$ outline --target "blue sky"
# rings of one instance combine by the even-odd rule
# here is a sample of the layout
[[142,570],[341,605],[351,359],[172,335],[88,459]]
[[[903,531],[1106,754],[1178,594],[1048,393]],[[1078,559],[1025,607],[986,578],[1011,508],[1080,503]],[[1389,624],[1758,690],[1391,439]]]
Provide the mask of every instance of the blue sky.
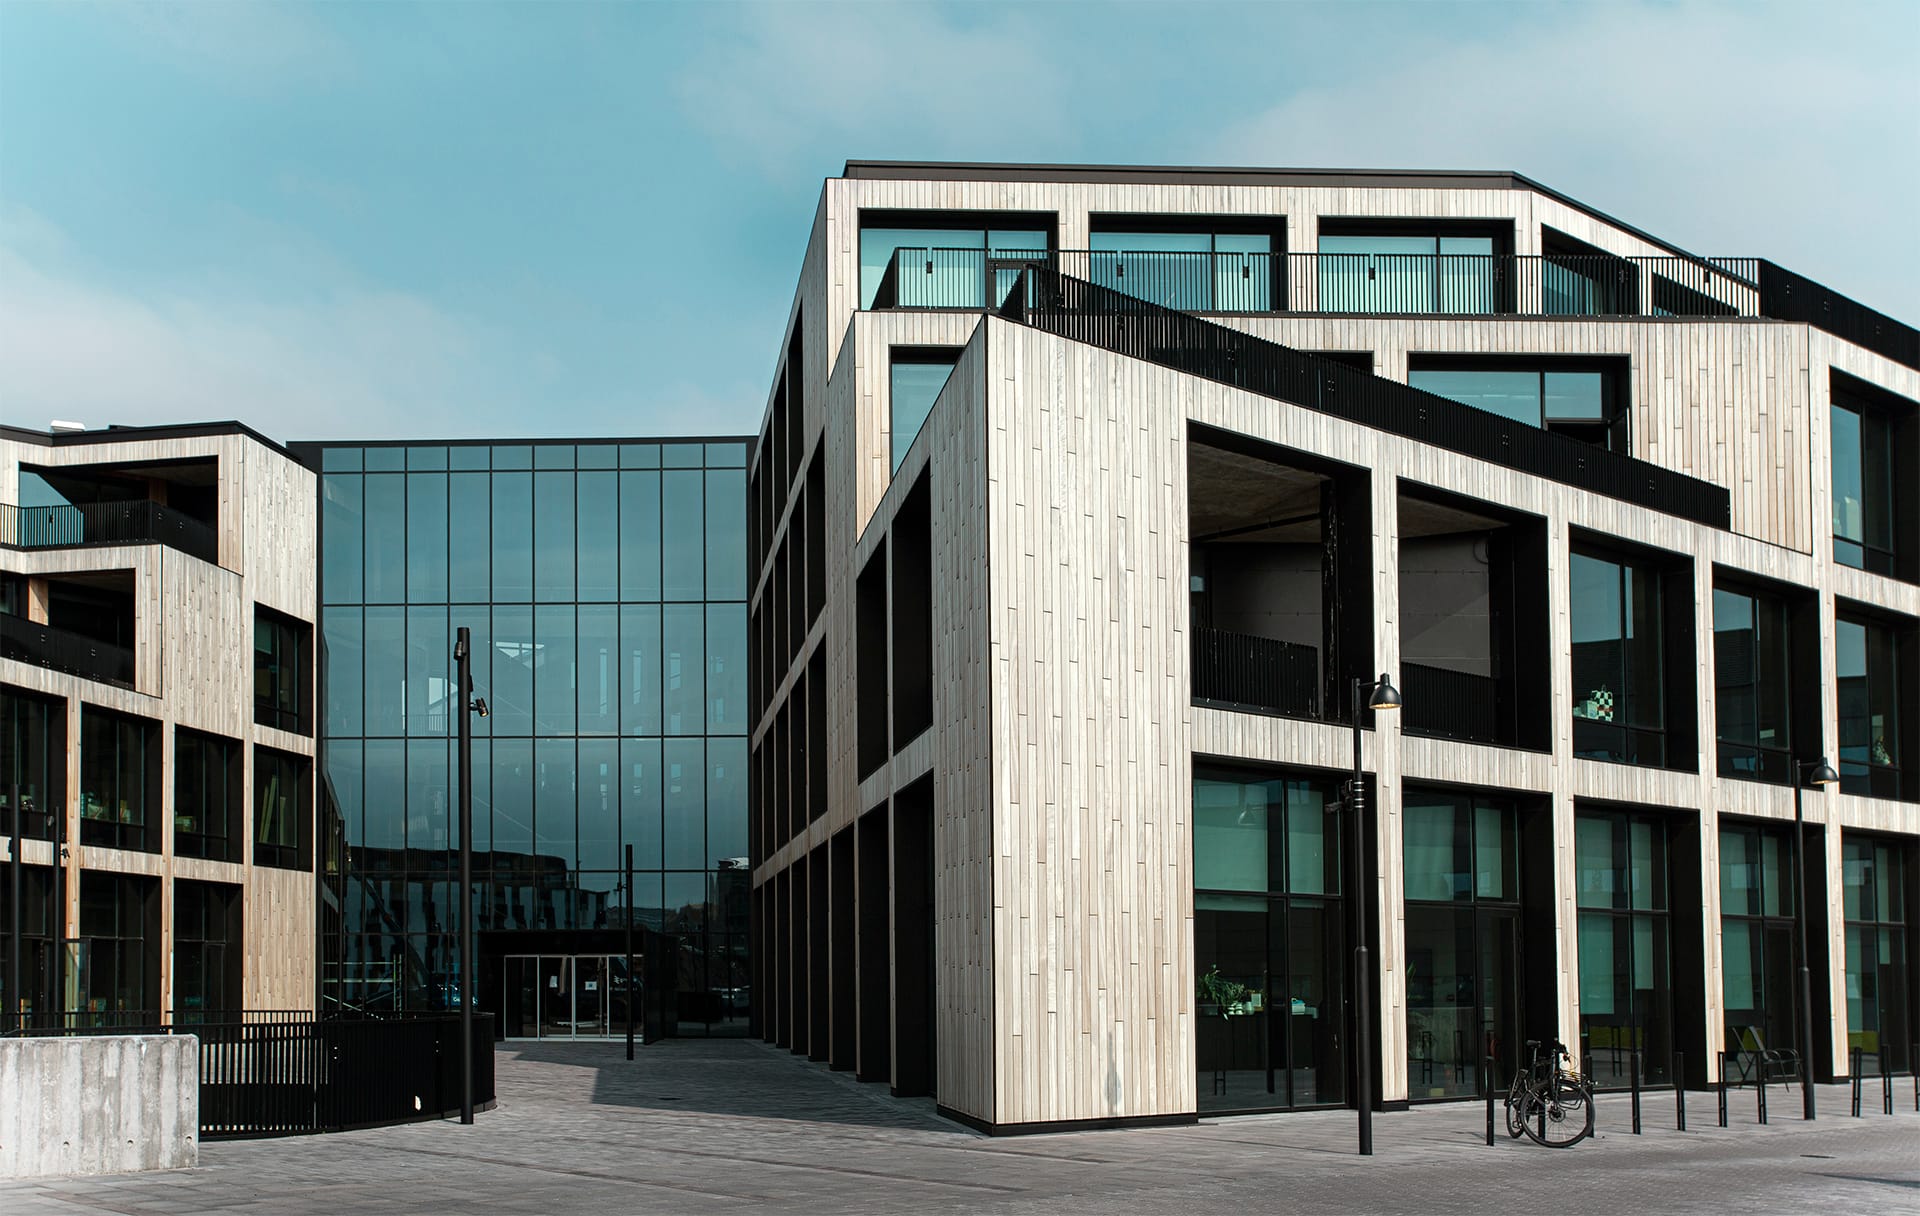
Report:
[[43,428],[55,416],[97,425],[237,417],[279,438],[747,432],[757,426],[820,181],[852,158],[1512,168],[1701,253],[1767,256],[1909,322],[1920,322],[1920,135],[1920,8],[1911,4],[1467,3],[1078,4],[836,3],[49,4],[0,0],[0,421]]

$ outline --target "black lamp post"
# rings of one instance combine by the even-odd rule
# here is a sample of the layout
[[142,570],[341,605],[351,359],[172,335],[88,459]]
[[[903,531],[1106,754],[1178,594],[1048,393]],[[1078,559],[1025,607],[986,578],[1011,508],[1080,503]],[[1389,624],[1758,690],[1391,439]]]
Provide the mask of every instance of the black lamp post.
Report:
[[459,953],[459,997],[461,1017],[462,1093],[461,1124],[473,1124],[473,986],[474,940],[471,876],[472,844],[472,713],[486,718],[490,712],[484,698],[472,698],[470,628],[458,627],[454,651],[457,691],[454,699],[458,708],[459,824],[460,889],[459,894],[460,948]]
[[[1352,678],[1353,773],[1346,802],[1352,822],[1351,873],[1355,911],[1354,980],[1354,1035],[1358,1122],[1358,1154],[1372,1156],[1370,1019],[1369,1014],[1370,976],[1369,952],[1366,944],[1367,908],[1363,854],[1365,837],[1363,827],[1365,803],[1362,762],[1362,701],[1364,677]],[[1400,709],[1403,700],[1384,671],[1365,693],[1367,707],[1376,711]]]
[[1810,973],[1810,940],[1808,930],[1808,889],[1804,844],[1803,786],[1809,783],[1822,787],[1839,782],[1838,775],[1823,757],[1815,761],[1793,761],[1793,782],[1795,821],[1794,844],[1797,890],[1796,907],[1800,942],[1799,981],[1801,1004],[1800,1054],[1803,1077],[1803,1119],[1816,1119],[1816,1104],[1812,1073],[1814,1065]]

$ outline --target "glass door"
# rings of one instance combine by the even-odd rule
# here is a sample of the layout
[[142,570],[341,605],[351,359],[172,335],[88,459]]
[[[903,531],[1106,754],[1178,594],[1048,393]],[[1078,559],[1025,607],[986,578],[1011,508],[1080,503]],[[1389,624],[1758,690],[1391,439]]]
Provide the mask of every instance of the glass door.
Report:
[[588,956],[573,959],[574,1036],[605,1036],[608,1032],[607,1008],[609,970],[606,957]]
[[538,1038],[572,1037],[575,1025],[571,958],[562,956],[546,956],[539,959],[539,1005]]

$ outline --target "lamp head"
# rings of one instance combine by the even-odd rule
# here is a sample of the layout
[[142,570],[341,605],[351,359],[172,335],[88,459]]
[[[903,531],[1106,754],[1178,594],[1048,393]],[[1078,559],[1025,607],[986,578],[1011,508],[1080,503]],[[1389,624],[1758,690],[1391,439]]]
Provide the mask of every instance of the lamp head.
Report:
[[1383,672],[1369,694],[1369,707],[1376,711],[1399,709],[1403,703],[1401,695],[1393,686],[1387,674]]
[[481,697],[474,700],[471,705],[472,710],[477,713],[480,718],[487,718],[490,714],[489,706],[485,698]]
[[1839,775],[1828,763],[1823,756],[1818,761],[1807,764],[1803,764],[1803,768],[1811,768],[1808,778],[1809,783],[1816,786],[1822,786],[1834,784],[1839,781]]

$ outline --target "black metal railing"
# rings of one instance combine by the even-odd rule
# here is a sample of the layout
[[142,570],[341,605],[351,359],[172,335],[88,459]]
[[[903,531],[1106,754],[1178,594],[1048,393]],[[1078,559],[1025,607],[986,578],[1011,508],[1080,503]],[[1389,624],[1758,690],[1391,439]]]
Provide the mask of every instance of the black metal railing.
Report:
[[1195,628],[1192,632],[1192,697],[1194,701],[1310,718],[1319,716],[1319,661],[1316,647],[1210,628]]
[[1910,368],[1920,369],[1920,331],[1764,259],[1758,266],[1759,307],[1762,315],[1788,321],[1799,321],[1863,347]]
[[173,508],[148,500],[58,506],[28,507],[0,503],[0,544],[21,548],[69,547],[158,542],[211,563],[218,561],[218,539],[214,528]]
[[1010,292],[999,315],[1049,333],[1328,414],[1464,455],[1718,528],[1730,527],[1730,495],[1722,487],[1321,358],[1176,310],[1164,308],[1098,285],[1035,266],[1026,269],[1024,285]]
[[0,614],[0,657],[67,674],[132,689],[134,680],[134,653],[131,649],[96,640],[83,635],[9,614]]
[[1404,726],[1409,733],[1478,743],[1503,744],[1512,743],[1512,731],[1503,727],[1499,710],[1498,683],[1494,678],[1454,670],[1403,662],[1401,668],[1405,684]]
[[[317,1017],[310,1012],[178,1013],[170,1026],[161,1026],[153,1010],[62,1015],[54,1024],[32,1026],[25,1033],[38,1035],[151,1033],[193,1035],[199,1042],[199,1128],[201,1139],[226,1139],[319,1133],[438,1118],[457,1112],[461,1107],[460,1020],[457,1012],[386,1017]],[[491,1105],[495,1095],[492,1014],[475,1013],[472,1056],[475,1106]]]

